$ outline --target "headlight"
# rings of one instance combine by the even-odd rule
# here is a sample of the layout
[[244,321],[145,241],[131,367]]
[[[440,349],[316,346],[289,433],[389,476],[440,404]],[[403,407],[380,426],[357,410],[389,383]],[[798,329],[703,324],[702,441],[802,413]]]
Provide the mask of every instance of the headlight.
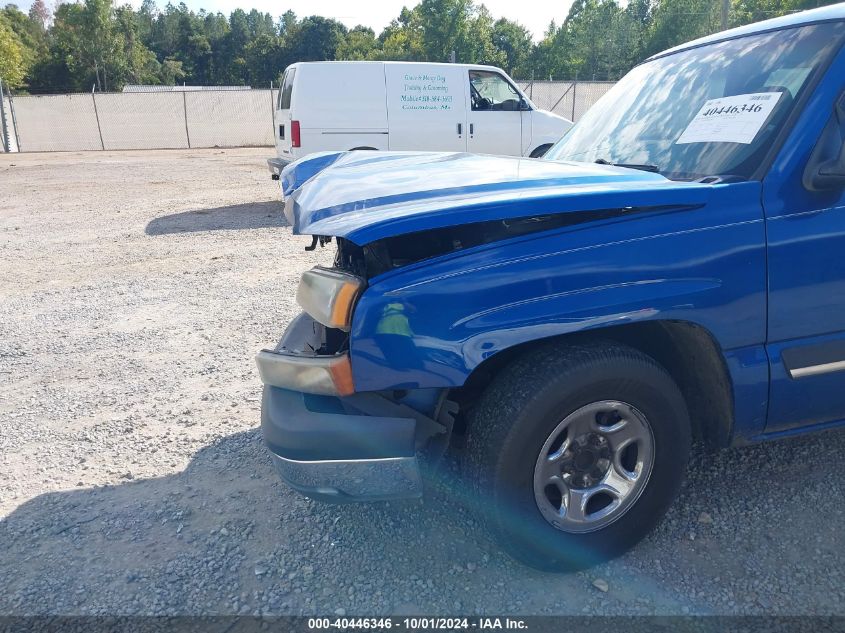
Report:
[[365,285],[363,280],[353,275],[324,267],[315,267],[302,275],[297,294],[297,302],[308,315],[327,327],[349,332],[353,308]]

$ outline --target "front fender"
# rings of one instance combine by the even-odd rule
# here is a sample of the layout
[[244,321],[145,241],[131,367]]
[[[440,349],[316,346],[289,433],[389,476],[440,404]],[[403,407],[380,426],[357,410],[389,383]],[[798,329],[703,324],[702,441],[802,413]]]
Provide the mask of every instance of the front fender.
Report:
[[356,307],[351,336],[352,370],[357,391],[397,388],[437,388],[461,386],[482,361],[512,346],[564,334],[650,320],[681,320],[697,324],[711,332],[724,350],[762,344],[765,333],[765,246],[759,182],[715,186],[711,202],[701,209],[650,213],[576,226],[475,248],[414,265],[374,279]]

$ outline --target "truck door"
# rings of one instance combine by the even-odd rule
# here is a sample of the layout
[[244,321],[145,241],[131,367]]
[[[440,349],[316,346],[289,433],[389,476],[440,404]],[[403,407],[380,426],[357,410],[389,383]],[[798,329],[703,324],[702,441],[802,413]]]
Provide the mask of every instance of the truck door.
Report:
[[495,71],[469,69],[470,107],[467,146],[468,151],[477,153],[522,156],[522,145],[523,127],[530,127],[530,111],[520,111],[521,96],[513,85],[503,76]]
[[[817,145],[832,157],[841,149],[845,133],[845,83],[842,79],[845,69],[845,53],[839,55],[809,102],[764,181],[763,199],[767,220],[769,284],[768,343],[771,382],[769,411],[766,432],[778,432],[809,425],[845,419],[845,186],[815,191],[805,183],[812,151]],[[838,117],[834,105],[838,101],[840,113]]]
[[385,63],[389,137],[389,150],[466,151],[466,141],[465,68],[457,66],[416,64],[399,64]]

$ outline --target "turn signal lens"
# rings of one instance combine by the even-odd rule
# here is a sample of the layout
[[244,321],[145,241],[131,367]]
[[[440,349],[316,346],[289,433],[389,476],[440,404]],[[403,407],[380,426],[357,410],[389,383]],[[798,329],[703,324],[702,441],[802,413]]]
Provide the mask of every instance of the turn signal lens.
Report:
[[338,361],[329,366],[329,370],[335,387],[339,396],[345,396],[353,394],[355,390],[354,386],[350,359],[347,354]]

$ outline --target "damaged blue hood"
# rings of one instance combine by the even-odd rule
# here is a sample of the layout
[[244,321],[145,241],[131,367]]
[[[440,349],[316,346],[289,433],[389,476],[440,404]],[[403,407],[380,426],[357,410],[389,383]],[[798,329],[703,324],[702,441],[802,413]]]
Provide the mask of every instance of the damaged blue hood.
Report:
[[604,165],[458,153],[357,151],[313,154],[288,165],[281,174],[281,185],[286,199],[285,213],[294,233],[342,237],[360,245],[391,236],[476,222],[562,213],[633,207],[700,206],[706,204],[712,188],[706,184],[672,181],[658,174]]

